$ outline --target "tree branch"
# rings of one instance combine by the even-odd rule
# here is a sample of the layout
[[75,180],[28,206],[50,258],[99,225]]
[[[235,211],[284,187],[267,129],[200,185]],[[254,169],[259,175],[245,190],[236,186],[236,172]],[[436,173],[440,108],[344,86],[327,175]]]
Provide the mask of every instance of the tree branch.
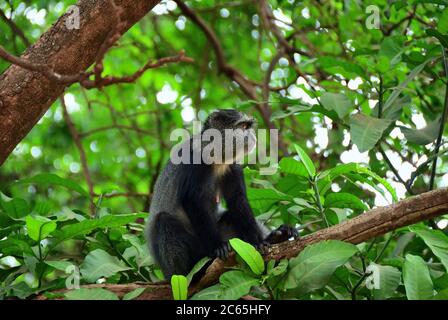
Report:
[[190,63],[193,62],[193,59],[186,56],[185,57],[185,53],[182,49],[177,55],[168,57],[164,57],[155,61],[149,61],[141,68],[133,74],[128,76],[118,77],[111,77],[113,76],[95,78],[95,80],[91,80],[85,79],[80,83],[84,88],[89,89],[101,87],[108,86],[121,83],[130,83],[134,82],[143,75],[145,71],[163,66],[170,63],[181,62],[186,62]]
[[[324,240],[338,240],[358,244],[400,228],[439,216],[448,213],[448,188],[428,192],[409,198],[388,206],[375,208],[354,218],[337,225],[323,229],[297,240],[285,242],[271,246],[263,258],[267,261],[295,257],[308,245]],[[157,284],[134,283],[128,284],[104,284],[84,285],[83,288],[105,288],[115,293],[120,297],[137,288],[148,288],[137,298],[146,300],[161,299],[172,299],[170,284],[165,282]],[[221,274],[237,263],[233,253],[225,262],[217,258],[208,268],[205,275],[197,284],[190,287],[190,296],[200,290],[218,282]],[[40,295],[36,299],[46,299],[45,295]],[[62,293],[67,290],[60,290],[57,292]]]

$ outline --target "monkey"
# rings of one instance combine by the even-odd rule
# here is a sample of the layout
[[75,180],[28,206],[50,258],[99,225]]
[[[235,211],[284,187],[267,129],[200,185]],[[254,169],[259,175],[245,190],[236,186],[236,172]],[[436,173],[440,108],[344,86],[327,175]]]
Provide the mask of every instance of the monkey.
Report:
[[[266,228],[256,221],[248,201],[242,166],[238,162],[255,147],[256,141],[254,126],[254,119],[237,110],[229,109],[219,109],[209,115],[204,124],[201,135],[210,129],[217,130],[224,138],[226,129],[233,129],[233,153],[223,161],[207,162],[204,155],[201,163],[175,163],[170,159],[156,181],[150,207],[150,216],[146,229],[146,236],[150,252],[167,280],[173,275],[186,275],[201,258],[208,256],[213,258],[217,257],[223,259],[227,258],[230,251],[229,239],[237,237],[263,250],[271,244],[298,237],[297,230],[285,224],[270,233]],[[199,148],[191,147],[193,137],[190,138],[188,151],[191,158],[205,146],[203,141]],[[218,145],[218,151],[224,150],[224,141],[219,137],[209,143]],[[227,208],[224,212],[217,210],[221,197],[225,200]]]

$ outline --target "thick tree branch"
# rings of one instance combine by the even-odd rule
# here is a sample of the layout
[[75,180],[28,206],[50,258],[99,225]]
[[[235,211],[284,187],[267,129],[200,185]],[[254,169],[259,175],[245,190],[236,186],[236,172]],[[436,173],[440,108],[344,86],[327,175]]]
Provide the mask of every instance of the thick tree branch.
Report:
[[[0,166],[15,147],[33,127],[56,99],[61,95],[66,85],[41,73],[47,71],[39,70],[43,62],[55,73],[61,75],[79,75],[95,62],[102,45],[109,35],[110,30],[115,29],[114,9],[109,0],[79,0],[77,4],[80,14],[80,29],[68,29],[66,22],[70,14],[63,15],[33,46],[29,47],[20,60],[39,66],[36,70],[27,68],[23,65],[13,65],[0,76]],[[117,32],[121,35],[148,13],[160,0],[117,0],[115,5],[120,8],[120,26]]]
[[[272,246],[264,256],[265,261],[295,257],[308,245],[324,240],[336,240],[345,241],[355,244],[361,243],[373,238],[383,235],[394,230],[448,213],[448,188],[445,188],[424,193],[401,201],[395,204],[384,207],[379,207],[337,225],[316,232],[294,241],[288,241]],[[154,284],[135,283],[131,284],[99,284],[82,286],[87,288],[98,287],[105,288],[112,291],[121,297],[125,294],[137,288],[143,287],[148,289],[137,298],[140,299],[172,299],[170,285],[166,283]],[[226,261],[216,259],[209,267],[204,277],[195,285],[190,288],[190,295],[217,282],[221,274],[236,264],[235,258],[232,254]],[[45,299],[45,296],[38,296],[37,299]]]

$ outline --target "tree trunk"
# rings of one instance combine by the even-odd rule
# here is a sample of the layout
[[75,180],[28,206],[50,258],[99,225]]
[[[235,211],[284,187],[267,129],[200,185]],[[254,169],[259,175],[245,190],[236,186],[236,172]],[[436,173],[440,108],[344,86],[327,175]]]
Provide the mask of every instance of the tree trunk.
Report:
[[[64,75],[73,75],[85,70],[94,62],[103,43],[107,38],[109,32],[115,28],[116,22],[115,15],[110,0],[80,0],[77,5],[80,13],[80,29],[69,29],[66,25],[67,13],[60,17],[56,23],[33,45],[22,55],[22,59],[38,64],[47,64],[53,67],[54,72]],[[63,91],[66,85],[50,80],[39,72],[35,71],[29,71],[12,64],[0,77],[0,166],[16,146],[28,133]],[[122,23],[120,29],[116,31],[121,35],[147,14],[160,0],[115,0],[117,6],[122,8],[120,18]]]

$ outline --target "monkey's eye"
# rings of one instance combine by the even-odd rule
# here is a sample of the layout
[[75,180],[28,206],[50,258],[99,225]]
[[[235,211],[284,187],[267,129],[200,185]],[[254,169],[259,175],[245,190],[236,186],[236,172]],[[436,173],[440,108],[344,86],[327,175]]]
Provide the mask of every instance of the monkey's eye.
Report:
[[252,124],[251,122],[244,122],[240,124],[240,128],[244,130],[246,130],[250,128],[251,128]]

